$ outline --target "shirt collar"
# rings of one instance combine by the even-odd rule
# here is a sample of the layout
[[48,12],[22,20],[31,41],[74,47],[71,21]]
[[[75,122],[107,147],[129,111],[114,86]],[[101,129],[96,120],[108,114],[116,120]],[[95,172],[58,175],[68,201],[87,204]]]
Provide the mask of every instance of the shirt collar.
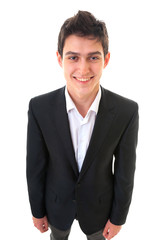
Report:
[[88,112],[93,111],[97,114],[98,113],[99,105],[101,97],[102,92],[101,94],[101,88],[99,88],[99,90],[93,102],[88,111]]
[[[101,87],[100,87],[95,99],[94,100],[88,111],[88,114],[90,111],[94,111],[97,114],[98,113],[99,105],[102,93],[101,92]],[[70,110],[75,109],[77,110],[77,109],[75,105],[68,92],[67,87],[66,86],[65,90],[66,106],[67,114]]]
[[68,92],[67,88],[66,86],[65,91],[66,104],[67,114],[70,110],[75,109],[76,109],[76,107]]

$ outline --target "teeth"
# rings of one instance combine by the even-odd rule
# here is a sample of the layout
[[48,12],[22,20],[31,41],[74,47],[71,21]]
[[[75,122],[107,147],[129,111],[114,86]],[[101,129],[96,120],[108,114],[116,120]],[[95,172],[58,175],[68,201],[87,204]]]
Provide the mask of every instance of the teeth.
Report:
[[77,80],[84,82],[90,80],[90,78],[77,78]]

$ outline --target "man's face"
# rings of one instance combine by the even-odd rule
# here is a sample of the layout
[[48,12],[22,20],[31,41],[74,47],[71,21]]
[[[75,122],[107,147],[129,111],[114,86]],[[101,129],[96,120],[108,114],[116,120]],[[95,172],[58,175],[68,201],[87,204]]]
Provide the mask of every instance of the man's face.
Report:
[[75,35],[71,35],[66,39],[63,51],[63,59],[57,52],[58,61],[60,65],[63,69],[65,78],[67,82],[67,89],[71,95],[78,94],[78,96],[89,95],[93,93],[98,91],[100,83],[100,79],[102,74],[103,69],[105,68],[108,63],[110,55],[109,52],[104,59],[104,55],[103,48],[101,43],[95,39],[90,38],[86,37],[79,37]]

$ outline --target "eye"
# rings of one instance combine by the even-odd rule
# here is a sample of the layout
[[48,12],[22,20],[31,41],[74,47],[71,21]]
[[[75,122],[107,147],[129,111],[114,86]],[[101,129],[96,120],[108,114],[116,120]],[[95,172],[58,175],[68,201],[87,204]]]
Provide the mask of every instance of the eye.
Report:
[[89,58],[91,59],[89,60],[94,61],[100,59],[96,56],[93,56]]
[[72,56],[68,58],[73,61],[78,60],[78,57],[76,56]]

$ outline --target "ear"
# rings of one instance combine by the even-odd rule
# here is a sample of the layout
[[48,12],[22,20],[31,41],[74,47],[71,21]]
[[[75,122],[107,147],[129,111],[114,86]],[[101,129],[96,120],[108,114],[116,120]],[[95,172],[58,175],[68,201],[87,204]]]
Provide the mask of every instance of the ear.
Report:
[[104,68],[108,65],[110,58],[110,52],[108,52],[105,57],[104,64]]
[[60,66],[61,68],[62,66],[62,58],[58,51],[56,53],[58,62]]

